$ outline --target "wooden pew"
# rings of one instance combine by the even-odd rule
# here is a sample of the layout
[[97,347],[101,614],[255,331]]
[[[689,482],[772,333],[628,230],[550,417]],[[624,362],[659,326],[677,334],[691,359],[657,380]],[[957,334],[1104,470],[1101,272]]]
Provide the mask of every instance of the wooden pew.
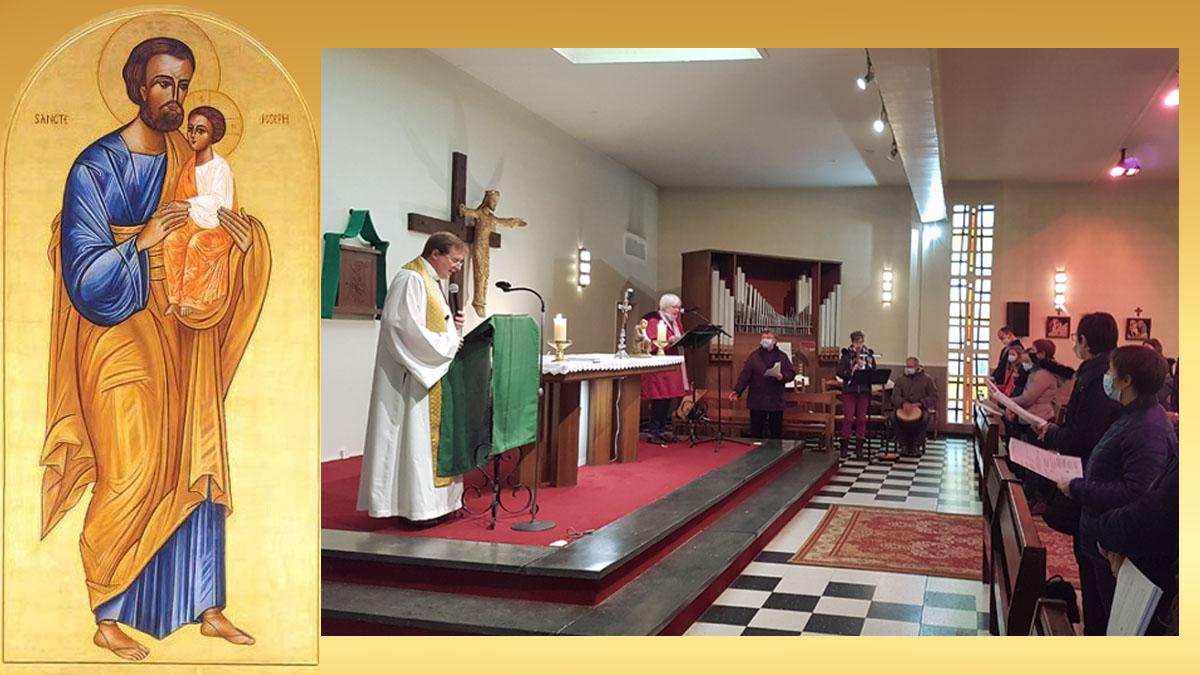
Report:
[[1021,483],[1012,471],[1006,459],[995,456],[992,460],[992,468],[984,473],[982,496],[983,536],[983,547],[982,576],[983,582],[990,592],[992,560],[991,555],[994,532],[994,515],[1005,488],[1005,483]]
[[[837,396],[836,392],[795,392],[788,395],[788,407],[784,414],[784,427],[794,429],[799,435],[816,434],[821,440],[821,445],[825,450],[832,451],[834,446],[834,418]],[[791,406],[795,403],[795,409]]]
[[1037,603],[1036,615],[1030,635],[1043,636],[1076,636],[1075,628],[1070,621],[1066,603],[1059,599],[1040,598]]
[[993,516],[991,582],[991,609],[994,619],[993,633],[1000,635],[1029,635],[1035,619],[1037,601],[1043,594],[1046,576],[1046,551],[1035,529],[1033,518],[1019,483],[1008,482],[1004,484]]
[[[838,396],[835,392],[789,392],[785,392],[785,406],[783,424],[783,438],[797,439],[809,436],[818,436],[823,449],[832,451],[835,433],[834,412]],[[722,405],[724,430],[727,435],[742,436],[748,433],[750,416],[743,400],[736,403],[725,400]],[[702,399],[707,415],[715,421],[718,416],[718,403],[715,392],[707,391]],[[674,421],[677,433],[686,434],[686,413],[677,413]],[[689,405],[691,399],[685,399]]]
[[994,419],[989,416],[981,406],[973,406],[976,469],[981,478],[986,479],[987,472],[991,469],[993,457],[1000,455],[1000,426]]

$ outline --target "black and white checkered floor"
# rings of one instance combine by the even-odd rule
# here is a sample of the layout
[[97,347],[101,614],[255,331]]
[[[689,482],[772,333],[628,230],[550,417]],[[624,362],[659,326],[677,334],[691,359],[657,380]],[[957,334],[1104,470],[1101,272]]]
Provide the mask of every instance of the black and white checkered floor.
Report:
[[846,461],[825,488],[796,515],[685,633],[693,635],[987,635],[987,602],[981,582],[906,574],[798,565],[787,563],[815,530],[832,503],[979,515],[981,506],[970,441],[952,439],[929,442],[925,454],[919,459],[902,458],[894,462]]

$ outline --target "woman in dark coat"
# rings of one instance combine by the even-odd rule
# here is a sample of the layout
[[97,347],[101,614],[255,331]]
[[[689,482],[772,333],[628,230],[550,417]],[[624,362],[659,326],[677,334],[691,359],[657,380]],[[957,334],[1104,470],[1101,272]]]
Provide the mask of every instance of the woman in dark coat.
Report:
[[[669,416],[680,400],[690,388],[686,375],[685,365],[681,365],[680,369],[641,376],[641,399],[650,401],[651,413],[649,434],[651,442],[658,443],[674,442],[676,438],[670,428]],[[647,322],[646,334],[653,341],[657,339],[660,325],[664,326],[666,340],[668,345],[662,353],[669,355],[678,355],[679,351],[673,345],[684,333],[679,317],[682,312],[682,302],[676,294],[665,294],[660,299],[660,311],[647,314],[643,317]],[[660,354],[657,344],[652,343],[651,354]]]
[[1163,472],[1139,499],[1126,506],[1106,512],[1090,525],[1089,535],[1100,542],[1101,551],[1110,562],[1110,570],[1115,576],[1127,557],[1152,582],[1164,591],[1154,617],[1147,630],[1147,635],[1178,635],[1178,629],[1179,517],[1178,470],[1178,453],[1168,456]]
[[843,349],[837,370],[837,376],[843,381],[841,399],[843,414],[843,422],[841,432],[842,445],[841,452],[842,457],[848,455],[852,428],[856,437],[856,456],[861,460],[865,441],[868,411],[871,398],[871,384],[850,384],[851,377],[860,370],[875,370],[876,364],[873,351],[865,346],[865,335],[860,331],[855,331],[850,334],[851,346]]
[[1107,396],[1121,405],[1118,416],[1091,452],[1082,477],[1060,484],[1059,489],[1081,507],[1080,533],[1075,537],[1075,552],[1080,572],[1085,635],[1105,635],[1116,583],[1109,562],[1100,554],[1095,534],[1099,519],[1106,512],[1129,505],[1139,499],[1162,472],[1170,455],[1176,454],[1178,445],[1173,426],[1155,397],[1165,378],[1167,365],[1160,355],[1139,345],[1129,345],[1113,350],[1110,359],[1110,366],[1101,383]]

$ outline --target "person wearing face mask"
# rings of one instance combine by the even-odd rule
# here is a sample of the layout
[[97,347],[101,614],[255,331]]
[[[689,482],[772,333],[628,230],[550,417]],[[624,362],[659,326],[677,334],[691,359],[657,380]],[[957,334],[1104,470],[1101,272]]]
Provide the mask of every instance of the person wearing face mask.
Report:
[[1092,449],[1111,425],[1119,410],[1119,406],[1107,396],[1103,387],[1103,376],[1107,372],[1109,355],[1116,346],[1118,333],[1116,321],[1110,314],[1099,312],[1084,315],[1079,323],[1072,347],[1074,354],[1083,361],[1075,373],[1075,382],[1067,406],[1067,413],[1063,426],[1049,422],[1036,432],[1046,448],[1079,457],[1086,463]]
[[[676,437],[669,427],[669,418],[681,399],[690,388],[685,369],[681,366],[680,370],[649,374],[641,376],[641,399],[650,401],[651,414],[649,429],[649,440],[654,443],[663,444],[677,441]],[[656,343],[651,345],[651,354],[677,355],[679,350],[673,345],[685,334],[679,319],[682,313],[682,302],[678,295],[668,293],[660,297],[659,311],[647,313],[643,318],[647,321],[646,334],[653,340],[662,332],[666,339],[667,345],[661,353]]]
[[[1031,349],[1020,353],[1017,364],[1027,378],[1022,391],[1012,398],[1015,403],[1038,417],[1049,420],[1054,418],[1055,412],[1053,403],[1060,387],[1074,376],[1075,370],[1054,361],[1056,346],[1051,340],[1040,339],[1034,341]],[[1009,433],[1024,438],[1032,436],[1034,432],[1010,414],[1008,418],[1010,422],[1018,425],[1019,433]]]
[[856,440],[856,456],[861,460],[864,450],[868,411],[871,398],[871,386],[867,384],[850,384],[853,375],[860,370],[874,370],[876,366],[873,350],[866,347],[864,332],[855,331],[850,334],[851,346],[842,350],[836,373],[843,383],[841,398],[843,417],[841,433],[842,444],[841,455],[846,456],[849,452],[851,430],[855,430]]
[[1016,347],[1023,350],[1023,345],[1009,326],[1005,325],[1000,328],[997,333],[997,339],[1001,345],[1001,349],[996,362],[996,366],[992,374],[992,379],[998,385],[1004,384],[1009,367],[1007,358],[1010,347]]
[[1024,350],[1018,342],[1002,351],[1004,366],[1002,379],[997,382],[998,387],[1006,396],[1013,397],[1019,396],[1023,391],[1028,378],[1028,372],[1021,367],[1021,362]]
[[748,390],[746,406],[750,412],[751,437],[778,439],[782,437],[785,383],[795,380],[796,372],[788,356],[777,348],[775,334],[768,330],[762,332],[759,348],[749,354],[733,391],[728,396],[729,400],[735,401]]
[[892,391],[892,404],[895,409],[891,416],[903,456],[918,456],[918,448],[927,431],[930,411],[936,410],[937,396],[937,388],[931,377],[924,370],[916,357],[910,357],[905,361],[904,377],[898,381]]
[[[1029,376],[1021,395],[1012,398],[1015,403],[1043,419],[1051,420],[1055,417],[1054,401],[1063,385],[1074,377],[1075,370],[1055,361],[1056,345],[1049,339],[1034,340],[1032,349],[1022,353],[1019,365]],[[1012,468],[1022,479],[1023,490],[1030,503],[1031,512],[1036,516],[1045,512],[1049,498],[1054,492],[1054,483],[1017,465]],[[1037,432],[1010,411],[1005,416],[1008,435],[1036,445],[1038,444]]]
[[1138,500],[1163,472],[1169,458],[1177,454],[1178,445],[1173,426],[1155,396],[1165,380],[1167,364],[1160,355],[1139,345],[1127,345],[1111,352],[1108,369],[1102,378],[1102,386],[1107,398],[1119,406],[1117,417],[1091,452],[1082,477],[1059,484],[1059,490],[1081,507],[1080,532],[1075,538],[1075,554],[1079,565],[1083,607],[1084,631],[1088,636],[1105,634],[1116,583],[1109,564],[1098,548],[1096,534],[1101,516],[1106,512],[1126,506]]

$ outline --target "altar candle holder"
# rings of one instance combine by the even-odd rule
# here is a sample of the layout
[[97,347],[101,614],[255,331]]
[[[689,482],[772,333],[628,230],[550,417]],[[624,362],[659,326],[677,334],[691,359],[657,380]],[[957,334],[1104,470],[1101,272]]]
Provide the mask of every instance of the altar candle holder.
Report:
[[665,348],[671,343],[667,340],[658,340],[657,338],[653,340],[653,344],[658,347],[658,355],[666,355]]
[[571,340],[560,341],[556,340],[546,343],[555,350],[555,357],[553,360],[556,362],[560,362],[564,361],[564,351],[573,344]]

